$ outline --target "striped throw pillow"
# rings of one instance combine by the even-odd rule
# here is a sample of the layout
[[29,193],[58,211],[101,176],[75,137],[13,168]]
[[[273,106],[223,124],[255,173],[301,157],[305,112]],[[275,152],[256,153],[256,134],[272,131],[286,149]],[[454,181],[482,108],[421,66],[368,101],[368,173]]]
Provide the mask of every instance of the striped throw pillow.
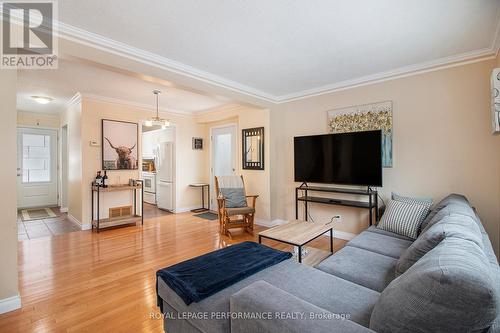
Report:
[[378,226],[377,227],[384,230],[389,231],[415,239],[418,237],[418,232],[420,225],[430,209],[428,205],[424,205],[395,200],[390,200]]

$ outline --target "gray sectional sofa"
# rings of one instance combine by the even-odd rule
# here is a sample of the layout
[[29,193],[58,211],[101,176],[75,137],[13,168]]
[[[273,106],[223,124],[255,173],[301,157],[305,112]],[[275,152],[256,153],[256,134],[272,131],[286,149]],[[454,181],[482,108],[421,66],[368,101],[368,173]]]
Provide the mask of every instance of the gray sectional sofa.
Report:
[[435,206],[423,224],[419,237],[415,240],[379,229],[373,225],[353,239],[343,248],[314,268],[288,260],[257,273],[229,287],[202,301],[188,306],[161,280],[158,284],[158,293],[163,302],[164,328],[167,333],[189,332],[424,332],[500,332],[500,268],[488,237],[477,215],[464,196],[452,194]]

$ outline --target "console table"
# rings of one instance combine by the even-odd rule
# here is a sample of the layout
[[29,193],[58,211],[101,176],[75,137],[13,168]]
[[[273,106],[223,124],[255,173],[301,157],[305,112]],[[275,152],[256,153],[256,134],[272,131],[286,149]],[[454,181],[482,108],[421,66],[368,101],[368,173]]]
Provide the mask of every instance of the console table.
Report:
[[[298,220],[298,210],[299,202],[304,202],[304,220],[308,221],[308,203],[310,202],[322,204],[346,206],[365,209],[369,209],[369,223],[371,226],[373,222],[372,211],[375,210],[375,221],[379,221],[378,200],[378,192],[369,187],[366,189],[351,189],[316,186],[309,186],[305,183],[295,189],[295,216]],[[368,201],[338,199],[322,197],[311,195],[311,192],[319,192],[336,193],[360,196],[358,195],[368,196]]]
[[[127,225],[141,221],[141,226],[144,221],[144,204],[143,200],[144,196],[143,187],[143,180],[136,180],[138,184],[136,186],[124,185],[112,185],[105,188],[96,185],[92,182],[91,189],[91,211],[92,229],[95,227],[98,233],[103,228]],[[111,192],[115,192],[118,191],[132,191],[133,195],[133,212],[131,216],[102,219],[100,217],[100,199],[102,193]],[[96,202],[96,212],[94,212],[94,196],[97,195]],[[140,208],[141,210],[141,215],[138,215],[138,203],[141,202]],[[141,193],[140,200],[137,200],[137,192]]]
[[[194,184],[189,184],[190,187],[199,188],[201,189],[201,192],[202,204],[200,208],[192,209],[191,211],[196,213],[208,211],[210,210],[210,185],[206,183],[192,183]],[[204,194],[205,190],[205,186],[207,188],[208,202],[208,208],[205,208],[205,198]]]

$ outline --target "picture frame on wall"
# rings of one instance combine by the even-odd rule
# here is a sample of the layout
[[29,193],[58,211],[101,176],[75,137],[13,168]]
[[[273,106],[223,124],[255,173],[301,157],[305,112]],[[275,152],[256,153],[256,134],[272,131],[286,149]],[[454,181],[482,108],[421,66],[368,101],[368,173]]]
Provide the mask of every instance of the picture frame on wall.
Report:
[[102,170],[138,170],[138,158],[139,154],[138,149],[138,124],[131,122],[112,120],[106,119],[102,119]]
[[242,165],[243,169],[254,170],[264,170],[264,127],[260,127],[256,128],[242,129]]
[[330,133],[344,133],[377,130],[382,130],[382,164],[384,168],[389,168],[393,167],[393,101],[385,101],[361,105],[353,106],[327,111],[327,120]]
[[198,137],[193,137],[192,140],[192,149],[195,150],[202,150],[203,148],[203,139]]

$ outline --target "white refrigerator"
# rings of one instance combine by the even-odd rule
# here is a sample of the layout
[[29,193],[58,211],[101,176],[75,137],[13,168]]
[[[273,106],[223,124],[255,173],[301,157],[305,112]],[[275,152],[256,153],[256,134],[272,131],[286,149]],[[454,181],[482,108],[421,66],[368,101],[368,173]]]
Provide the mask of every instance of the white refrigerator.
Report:
[[174,211],[174,180],[173,176],[174,170],[174,142],[165,142],[158,145],[156,157],[157,171],[156,178],[157,182],[156,187],[157,204],[158,208],[170,211]]

